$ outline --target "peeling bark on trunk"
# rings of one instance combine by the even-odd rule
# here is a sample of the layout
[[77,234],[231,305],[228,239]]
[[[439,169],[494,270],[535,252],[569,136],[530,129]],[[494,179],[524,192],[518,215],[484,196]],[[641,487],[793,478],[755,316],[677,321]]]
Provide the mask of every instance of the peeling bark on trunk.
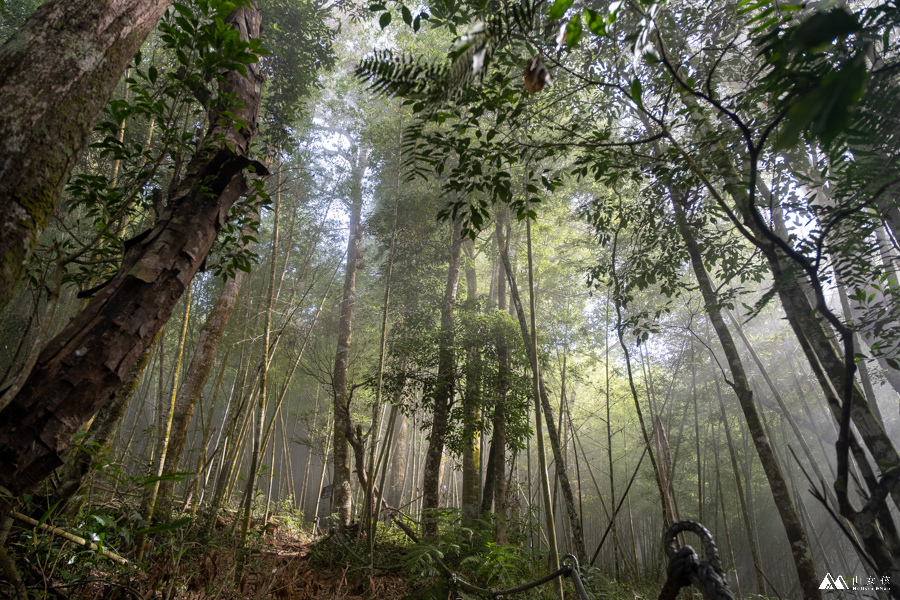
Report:
[[[107,448],[111,443],[137,389],[138,385],[151,357],[153,345],[151,343],[146,349],[116,395],[101,408],[91,425],[88,434],[87,443],[96,447]],[[69,510],[68,504],[74,499],[87,482],[95,453],[80,446],[60,474],[60,481],[55,490],[50,502],[51,506],[58,503],[61,514],[74,514],[75,510]]]
[[98,117],[132,58],[171,0],[120,0],[105,2],[90,0],[58,0],[42,5],[0,49],[0,213],[0,309],[11,300],[36,242],[55,208],[57,199]]
[[[18,495],[38,483],[62,462],[61,456],[76,429],[117,393],[129,373],[173,312],[175,305],[204,261],[234,202],[248,190],[244,171],[253,161],[247,156],[257,133],[262,76],[255,63],[247,65],[248,79],[236,72],[227,73],[223,98],[234,92],[242,107],[218,107],[211,112],[211,125],[202,146],[190,162],[186,175],[171,195],[167,208],[154,228],[137,237],[128,247],[120,269],[105,288],[45,347],[29,379],[7,408],[0,413],[0,484]],[[245,39],[259,36],[260,15],[254,4],[254,9],[240,8],[228,18]],[[230,108],[235,118],[245,121],[247,127],[238,130],[219,113]]]
[[[438,375],[433,397],[433,415],[431,432],[423,469],[423,489],[422,512],[439,508],[440,491],[441,462],[449,420],[450,406],[453,394],[455,362],[453,330],[454,330],[454,311],[460,274],[461,240],[458,223],[453,222],[452,227],[447,279],[441,313],[441,337],[440,341]],[[424,515],[424,538],[438,538],[438,521],[429,515]]]

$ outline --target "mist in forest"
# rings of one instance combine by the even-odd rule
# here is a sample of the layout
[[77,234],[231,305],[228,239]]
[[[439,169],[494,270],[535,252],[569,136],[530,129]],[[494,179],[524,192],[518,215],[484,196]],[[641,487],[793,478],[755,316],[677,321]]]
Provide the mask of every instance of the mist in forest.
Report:
[[[798,4],[730,2],[374,3],[285,0],[121,3],[104,13],[90,2],[7,0],[0,9],[0,139],[0,187],[0,476],[0,598],[483,598],[555,574],[557,578],[504,598],[674,598],[677,592],[720,598],[900,598],[900,330],[898,326],[897,59],[894,3]],[[685,543],[697,551],[695,563],[676,551]]]

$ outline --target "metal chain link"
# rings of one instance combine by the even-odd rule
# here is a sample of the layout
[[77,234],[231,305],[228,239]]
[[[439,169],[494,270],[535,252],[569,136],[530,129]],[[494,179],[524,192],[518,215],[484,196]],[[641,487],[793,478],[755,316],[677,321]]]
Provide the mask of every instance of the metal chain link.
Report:
[[[663,543],[669,562],[667,569],[667,579],[657,600],[675,600],[682,587],[693,585],[700,589],[706,600],[734,600],[734,596],[728,587],[718,554],[718,550],[711,534],[702,524],[691,521],[681,521],[672,525],[663,536]],[[676,536],[683,532],[694,532],[701,540],[706,560],[702,562],[691,546],[683,546],[678,550]]]

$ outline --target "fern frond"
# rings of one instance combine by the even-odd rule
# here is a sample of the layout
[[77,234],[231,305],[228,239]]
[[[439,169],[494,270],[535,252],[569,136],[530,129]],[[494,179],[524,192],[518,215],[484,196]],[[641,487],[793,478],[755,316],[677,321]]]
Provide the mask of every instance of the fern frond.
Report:
[[430,109],[435,110],[447,102],[456,99],[478,76],[483,74],[496,51],[508,43],[513,36],[526,33],[533,28],[536,15],[544,0],[524,0],[523,2],[505,6],[482,21],[477,22],[469,32],[457,39],[442,64],[432,64],[408,54],[396,55],[389,50],[375,51],[361,60],[355,71],[356,78],[369,83],[369,88],[376,93],[424,102]]
[[408,54],[396,55],[389,50],[375,51],[362,59],[355,70],[355,74],[358,79],[369,82],[369,88],[376,93],[412,99],[427,96],[429,83],[439,75],[440,69]]

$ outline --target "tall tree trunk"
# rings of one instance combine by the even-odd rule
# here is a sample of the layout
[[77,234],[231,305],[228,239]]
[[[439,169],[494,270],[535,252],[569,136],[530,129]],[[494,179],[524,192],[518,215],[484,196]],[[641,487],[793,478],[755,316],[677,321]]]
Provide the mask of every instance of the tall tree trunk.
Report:
[[726,356],[733,380],[731,384],[738,398],[754,444],[768,481],[776,507],[787,535],[804,599],[821,599],[822,595],[818,587],[820,581],[807,536],[793,502],[785,479],[763,427],[743,365],[742,360],[729,330],[722,316],[717,294],[703,262],[702,254],[693,230],[686,217],[685,197],[670,188],[679,231],[686,245],[694,272],[705,303],[705,308]]
[[[743,600],[743,596],[733,546],[729,525],[721,479],[721,473],[719,457],[719,437],[715,435],[713,444],[715,465],[716,485],[722,516],[724,530],[732,565],[734,569],[734,576],[737,593],[739,600]],[[740,497],[743,497],[739,488],[737,492]],[[758,573],[756,577],[759,582],[761,579]],[[754,562],[757,558],[754,551]],[[716,379],[717,390],[718,388],[718,379]],[[753,544],[752,537],[749,541]],[[723,569],[726,573],[728,569]],[[764,589],[760,587],[760,592]]]
[[[307,454],[305,468],[300,490],[294,502],[295,506],[299,506],[303,512],[304,516],[306,515],[305,500],[307,494],[310,470],[313,452],[311,440],[307,448]],[[311,437],[314,433],[318,431],[317,424],[319,405],[319,398],[320,386],[316,385],[315,403],[312,424],[306,434]]]
[[[384,484],[386,471],[384,463],[376,464],[376,453],[380,432],[384,374],[387,349],[387,335],[391,285],[396,248],[400,193],[399,165],[395,193],[394,211],[388,260],[385,276],[385,289],[383,301],[381,331],[379,350],[379,361],[375,401],[373,405],[369,463],[370,478],[365,491],[365,513],[368,530],[369,564],[371,570],[374,562],[375,542],[380,505],[384,498]],[[389,423],[387,436],[383,443],[382,453],[390,453],[398,409],[394,404]],[[381,482],[377,489],[378,500],[375,499],[376,490],[375,478],[379,467],[382,471]],[[402,128],[400,139],[402,144]]]
[[366,163],[366,152],[354,146],[351,165],[350,224],[346,261],[346,268],[338,332],[337,346],[332,381],[334,397],[333,483],[332,510],[338,513],[340,527],[350,526],[352,516],[351,471],[347,431],[352,429],[348,383],[348,373],[352,326],[352,319],[356,290],[356,276],[360,259],[362,234],[361,219],[363,198],[362,184]]
[[[788,409],[780,393],[769,375],[765,366],[747,337],[739,321],[731,311],[726,311],[737,333],[767,384],[777,405],[777,411],[781,413],[790,426],[809,462],[810,466],[817,481],[826,481],[823,473],[820,468],[819,463],[814,457],[792,414]],[[855,457],[865,474],[864,479],[872,485],[874,481],[874,475],[869,467],[868,459],[859,447],[855,443],[852,450]],[[827,498],[835,506],[839,505],[833,489],[826,487],[824,491]],[[857,539],[851,529],[852,539]]]
[[[869,484],[869,493],[873,500],[867,501],[861,510],[856,509],[849,497],[849,455],[855,443],[851,421],[877,464],[900,464],[900,455],[853,378],[856,369],[852,330],[842,323],[827,305],[819,269],[787,255],[788,244],[778,233],[779,223],[773,233],[760,213],[754,198],[756,191],[776,205],[777,201],[755,171],[751,171],[753,185],[748,189],[745,178],[737,171],[725,146],[717,136],[694,97],[684,92],[681,97],[696,117],[699,132],[709,140],[709,154],[717,175],[724,180],[734,200],[737,212],[745,228],[742,233],[754,239],[768,263],[786,316],[817,378],[839,426],[839,434],[836,449],[838,470],[834,486],[841,514],[854,523],[868,553],[883,572],[900,573],[900,538],[890,533],[894,529],[886,499],[889,494],[895,505],[900,506],[900,486],[896,485],[896,471],[888,472]],[[842,353],[835,347],[825,323],[827,317],[831,326],[838,330],[844,349]],[[708,178],[691,157],[687,157],[693,169],[708,182]],[[890,583],[893,592],[900,596],[900,583]],[[817,290],[812,300],[808,293],[813,287]],[[709,185],[710,194],[718,195],[718,191]],[[750,168],[755,170],[756,162],[750,161]],[[778,211],[772,211],[773,218],[778,219]]]
[[[867,361],[861,360],[858,364],[860,379],[865,395],[869,402],[873,413],[880,423],[884,426],[884,420],[879,408],[876,395],[868,372]],[[844,318],[846,322],[852,323],[854,318],[853,309],[846,291],[846,287],[839,274],[835,271],[838,292]],[[855,347],[859,349],[861,354],[863,349],[862,340],[859,334],[855,332],[853,335]]]
[[[573,543],[578,558],[582,559],[587,556],[584,543],[583,533],[574,501],[574,497],[562,454],[558,434],[543,379],[540,375],[538,381],[540,403],[546,417],[547,431],[555,461],[556,473],[560,480],[563,495],[574,538]],[[534,351],[530,341],[531,336],[527,323],[518,288],[505,242],[502,242],[500,252],[501,258],[509,286],[510,295],[519,323],[526,352],[530,361],[534,363],[532,355]]]
[[698,507],[698,520],[703,524],[703,489],[702,466],[700,446],[700,440],[701,434],[699,426],[698,413],[698,403],[696,385],[696,368],[693,338],[691,338],[691,392],[693,403],[696,462],[697,463]]
[[[401,410],[396,410],[396,416],[394,447],[390,463],[391,482],[388,492],[388,501],[392,506],[399,507],[403,505],[403,493],[406,484],[409,452],[409,420]],[[392,410],[399,405],[399,393],[398,402]]]
[[[549,569],[554,570],[558,569],[560,565],[553,503],[551,498],[547,468],[542,421],[541,392],[541,372],[538,351],[536,327],[536,304],[534,280],[531,226],[531,219],[526,219],[527,255],[530,326],[530,339],[526,342],[531,350],[530,357],[531,361],[533,402],[535,410],[535,434],[538,452],[539,472],[545,515],[547,541],[549,549]],[[553,426],[551,413],[547,410],[546,417],[548,429]],[[561,580],[557,579],[557,585],[560,598],[564,597]],[[555,452],[556,461],[562,461],[559,452]]]
[[[609,324],[609,301],[607,300],[605,308],[604,337],[605,404],[606,424],[607,458],[610,489],[610,502],[614,512],[616,505],[616,496],[612,441],[613,437],[611,425],[611,413],[609,361],[609,338],[608,334]],[[615,576],[618,578],[620,574],[620,563],[619,558],[621,550],[618,538],[616,515],[612,513],[610,517],[613,537],[613,555]],[[586,462],[590,470],[590,465],[586,460]],[[599,495],[599,486],[597,486]]]
[[[450,406],[454,391],[455,354],[454,349],[454,311],[460,274],[461,252],[461,238],[459,224],[451,221],[451,239],[447,278],[441,311],[441,324],[438,371],[437,380],[433,394],[433,414],[431,431],[423,469],[423,486],[422,511],[435,511],[439,506],[441,463],[449,421]],[[433,514],[425,514],[423,518],[424,526],[424,538],[437,538],[439,533],[437,520]]]
[[[247,298],[242,339],[250,341],[242,345],[241,354],[238,364],[238,372],[229,403],[229,408],[223,417],[223,428],[217,444],[217,452],[221,455],[218,468],[210,470],[211,475],[215,475],[214,481],[202,528],[202,537],[209,537],[218,517],[218,510],[225,498],[230,476],[230,471],[238,459],[237,451],[240,446],[237,441],[247,413],[247,408],[252,392],[247,390],[247,382],[253,359],[253,341],[257,336],[258,318],[262,311],[257,310],[252,296]],[[250,327],[250,315],[253,311],[257,315]]]
[[42,5],[0,49],[0,181],[0,309],[11,300],[39,236],[53,212],[59,195],[97,119],[131,60],[171,0],[123,0],[99,3],[93,0],[56,0]]
[[[496,524],[495,536],[498,544],[503,545],[508,544],[507,527],[507,504],[508,487],[506,473],[506,405],[510,379],[509,354],[507,342],[502,331],[497,339],[498,387],[497,397],[492,419],[492,430],[491,457],[493,461],[493,495]],[[508,310],[507,277],[500,275],[497,279],[496,289],[498,311],[502,314]],[[507,218],[507,212],[502,210],[496,221],[495,234],[498,251],[509,251],[504,245],[503,229]]]
[[[463,414],[462,488],[461,497],[461,509],[463,525],[471,528],[477,519],[479,510],[479,488],[481,477],[481,457],[478,448],[480,412],[482,400],[481,395],[481,353],[479,348],[473,346],[467,353],[466,370],[466,385],[462,400]],[[474,244],[470,239],[463,243],[467,257],[466,273],[467,291],[467,299],[474,299],[477,295],[477,276],[474,266]]]
[[[243,170],[253,162],[248,155],[258,129],[258,116],[262,78],[257,63],[246,65],[248,79],[236,71],[227,72],[220,98],[234,97],[240,105],[216,108],[210,114],[210,129],[169,201],[165,216],[150,230],[129,242],[122,266],[106,287],[47,345],[21,391],[0,414],[0,484],[17,495],[31,488],[62,463],[61,455],[75,430],[117,392],[137,361],[165,323],[197,270],[201,267],[234,202],[249,189]],[[239,8],[227,18],[245,39],[259,37],[260,16],[254,2],[253,8]],[[237,119],[246,126],[239,130],[232,125]],[[233,119],[226,118],[220,112],[230,109]],[[65,127],[49,128],[57,136]],[[257,174],[266,170],[257,163]],[[144,8],[152,3],[133,3]]]
[[477,276],[477,271],[475,265],[476,253],[474,240],[467,238],[463,241],[462,248],[466,257],[465,266],[466,288],[466,300],[472,300],[476,299],[478,295]]

